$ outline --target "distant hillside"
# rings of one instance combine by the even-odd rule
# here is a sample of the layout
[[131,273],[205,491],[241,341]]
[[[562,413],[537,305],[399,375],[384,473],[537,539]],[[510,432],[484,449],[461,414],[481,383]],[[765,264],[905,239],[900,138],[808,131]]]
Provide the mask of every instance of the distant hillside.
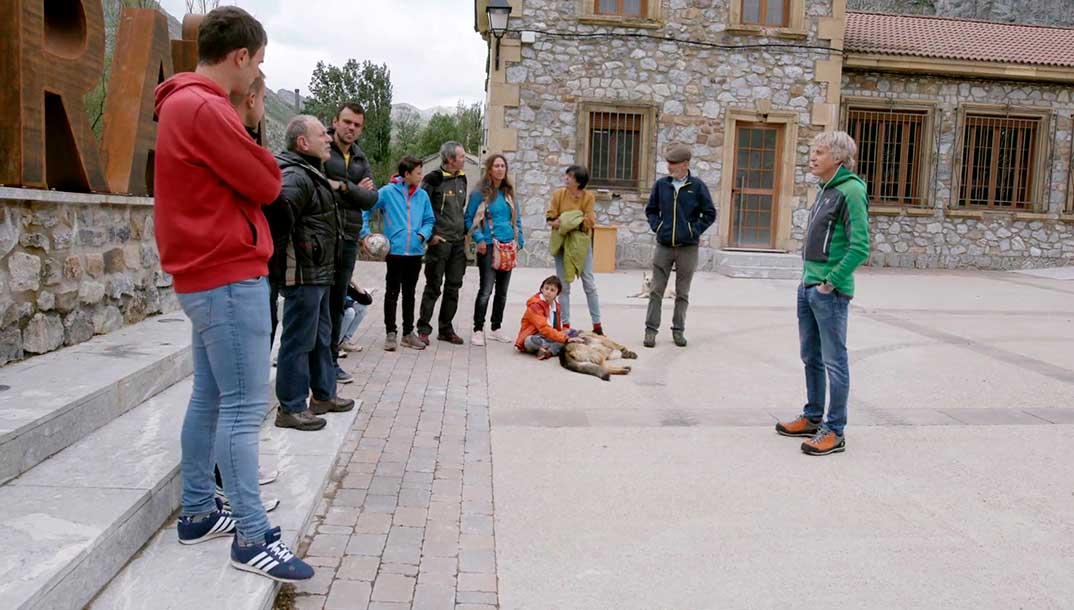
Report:
[[1069,27],[1074,27],[1074,3],[1070,0],[849,0],[848,9],[858,11],[932,15],[956,18],[1000,22]]

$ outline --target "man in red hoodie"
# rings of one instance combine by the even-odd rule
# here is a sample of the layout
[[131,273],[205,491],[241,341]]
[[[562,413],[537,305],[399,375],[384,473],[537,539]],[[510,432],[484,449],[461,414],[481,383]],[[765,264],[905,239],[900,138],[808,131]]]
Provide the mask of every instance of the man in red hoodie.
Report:
[[[180,304],[192,323],[193,390],[182,429],[182,509],[177,529],[180,543],[191,544],[236,533],[231,548],[232,566],[289,583],[312,578],[314,571],[283,544],[280,528],[271,528],[258,491],[258,431],[268,406],[270,365],[267,263],[273,248],[262,206],[273,201],[281,189],[281,174],[273,156],[249,137],[229,100],[229,94],[245,94],[258,75],[268,37],[260,23],[240,8],[223,6],[208,13],[198,32],[199,63],[195,73],[177,74],[156,89],[156,110],[159,118],[155,165],[155,233],[163,269],[172,275]],[[234,513],[230,512],[214,499],[213,449]]]

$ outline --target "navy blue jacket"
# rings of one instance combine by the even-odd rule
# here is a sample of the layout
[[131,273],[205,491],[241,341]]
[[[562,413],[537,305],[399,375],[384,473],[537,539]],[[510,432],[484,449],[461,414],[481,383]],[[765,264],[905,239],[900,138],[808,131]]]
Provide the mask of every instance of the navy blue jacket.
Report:
[[716,220],[716,211],[710,194],[705,183],[688,173],[685,185],[676,192],[671,175],[657,180],[652,189],[645,211],[650,227],[656,235],[657,240],[661,245],[673,247],[697,245],[701,236]]

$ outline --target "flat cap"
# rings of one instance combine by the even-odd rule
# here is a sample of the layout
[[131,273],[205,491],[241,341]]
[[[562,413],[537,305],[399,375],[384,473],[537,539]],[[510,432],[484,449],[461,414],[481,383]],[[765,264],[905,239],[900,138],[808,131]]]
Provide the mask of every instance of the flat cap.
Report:
[[679,144],[673,146],[666,151],[665,158],[668,163],[679,163],[689,161],[692,157],[692,152],[690,146]]

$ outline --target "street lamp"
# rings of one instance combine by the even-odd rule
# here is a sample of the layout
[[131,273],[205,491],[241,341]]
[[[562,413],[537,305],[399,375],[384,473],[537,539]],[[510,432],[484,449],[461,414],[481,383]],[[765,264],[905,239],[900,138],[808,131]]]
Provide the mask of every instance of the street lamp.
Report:
[[496,52],[495,69],[497,72],[500,68],[500,43],[502,38],[506,32],[510,14],[513,9],[507,0],[489,0],[486,10],[490,30],[496,41]]

